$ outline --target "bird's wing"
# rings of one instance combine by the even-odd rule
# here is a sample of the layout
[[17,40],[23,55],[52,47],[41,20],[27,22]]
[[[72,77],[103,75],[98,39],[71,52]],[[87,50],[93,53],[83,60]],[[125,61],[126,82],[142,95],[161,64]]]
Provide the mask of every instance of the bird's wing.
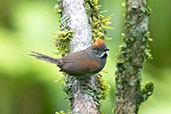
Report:
[[92,73],[96,71],[99,66],[99,63],[96,61],[81,60],[76,60],[78,61],[69,61],[68,63],[64,63],[62,67],[61,66],[61,70],[69,74],[78,75],[82,75]]
[[72,60],[70,61],[77,59],[87,59],[88,58],[90,60],[95,60],[92,54],[87,52],[87,50],[83,50],[75,52],[74,52],[67,55],[62,58],[64,61],[69,61]]
[[61,70],[68,73],[69,74],[78,75],[82,75],[92,73],[96,71],[99,66],[99,65],[98,61],[91,59],[93,58],[89,55],[88,54],[86,51],[81,51],[77,53],[76,51],[74,54],[69,54],[71,55],[66,56],[62,59],[64,63],[62,67],[61,66]]

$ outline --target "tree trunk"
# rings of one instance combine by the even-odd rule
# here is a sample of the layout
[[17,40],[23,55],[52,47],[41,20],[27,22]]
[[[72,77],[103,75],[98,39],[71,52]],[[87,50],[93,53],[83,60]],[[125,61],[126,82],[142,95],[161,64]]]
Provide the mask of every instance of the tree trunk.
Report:
[[[72,31],[72,37],[68,40],[70,40],[69,47],[70,52],[75,52],[86,48],[92,45],[93,42],[92,37],[92,27],[89,19],[92,17],[88,17],[85,7],[85,1],[83,0],[62,0],[60,1],[61,13],[61,30],[64,31]],[[68,95],[69,100],[70,98],[71,104],[71,113],[76,114],[99,114],[100,112],[100,105],[98,100],[97,100],[99,93],[100,89],[99,88],[100,82],[98,79],[98,74],[97,74],[84,78],[79,78],[72,76],[68,76],[67,74],[65,78],[66,84],[64,88],[65,91]]]
[[147,5],[147,0],[126,0],[126,16],[125,29],[125,33],[122,34],[123,39],[123,43],[120,49],[119,55],[117,63],[116,79],[116,90],[115,95],[116,93],[116,98],[115,111],[114,109],[115,114],[137,114],[138,112],[139,105],[143,102],[152,94],[153,88],[153,83],[149,82],[151,83],[146,84],[144,88],[141,88],[141,75],[144,62],[145,58],[149,55],[147,47],[147,41],[149,37],[148,26],[148,17],[150,13],[149,9]]

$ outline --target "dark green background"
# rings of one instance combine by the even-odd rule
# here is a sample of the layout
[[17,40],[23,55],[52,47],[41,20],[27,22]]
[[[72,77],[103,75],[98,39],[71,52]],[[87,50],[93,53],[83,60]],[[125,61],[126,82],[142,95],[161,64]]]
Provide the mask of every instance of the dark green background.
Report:
[[[69,107],[69,103],[65,98],[66,96],[62,90],[63,82],[55,82],[55,80],[60,80],[62,76],[58,71],[59,69],[55,66],[42,61],[37,60],[27,55],[27,50],[33,50],[50,55],[54,57],[61,57],[55,54],[56,50],[51,41],[51,39],[56,37],[51,34],[57,32],[59,28],[59,15],[53,13],[53,8],[56,2],[55,0],[1,0],[0,3],[0,114],[53,114],[57,111],[63,110],[66,112]],[[149,4],[152,9],[152,13],[150,17],[150,30],[153,41],[149,43],[152,51],[153,59],[145,61],[145,66],[143,72],[143,84],[147,81],[153,81],[155,84],[154,94],[149,99],[149,100],[141,105],[139,114],[171,114],[171,41],[171,0],[149,0]],[[100,4],[102,4],[102,10],[109,10],[105,15],[115,14],[112,17],[112,22],[111,26],[116,29],[109,30],[107,35],[113,39],[106,42],[111,51],[107,64],[104,70],[106,73],[102,72],[104,79],[111,85],[110,94],[105,102],[103,102],[102,111],[106,113],[111,114],[114,104],[114,73],[116,69],[115,65],[118,52],[118,47],[121,42],[121,34],[123,31],[123,24],[124,20],[123,13],[122,0],[100,0]]]

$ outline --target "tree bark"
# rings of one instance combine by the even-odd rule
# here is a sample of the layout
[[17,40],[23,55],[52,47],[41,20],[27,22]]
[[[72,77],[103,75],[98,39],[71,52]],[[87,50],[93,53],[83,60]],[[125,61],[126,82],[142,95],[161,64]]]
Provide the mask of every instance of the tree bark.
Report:
[[121,46],[117,63],[116,79],[116,89],[115,93],[116,97],[115,111],[114,109],[115,114],[137,114],[138,112],[139,105],[143,102],[152,94],[153,88],[153,83],[148,83],[142,90],[141,87],[141,75],[144,62],[145,59],[148,54],[147,44],[147,40],[149,36],[148,27],[148,17],[150,13],[149,9],[147,5],[147,0],[126,0],[126,16],[125,29],[125,33],[122,34],[123,38],[123,43]]
[[[70,41],[70,52],[75,52],[84,49],[88,47],[93,43],[92,38],[92,29],[88,19],[84,5],[84,0],[61,0],[62,14],[61,22],[62,21],[63,23],[65,20],[67,21],[66,26],[69,29],[73,31],[73,33],[72,37]],[[99,82],[97,78],[97,75],[93,75],[86,78],[80,79],[82,78],[77,78],[73,76],[69,76],[67,75],[65,79],[66,81],[65,90],[71,102],[71,106],[72,108],[71,113],[76,114],[99,114],[100,110],[99,108],[99,104],[95,101],[96,94],[91,95],[92,91],[93,88],[96,89],[94,88],[98,89],[97,85]],[[87,92],[90,90],[91,92]]]

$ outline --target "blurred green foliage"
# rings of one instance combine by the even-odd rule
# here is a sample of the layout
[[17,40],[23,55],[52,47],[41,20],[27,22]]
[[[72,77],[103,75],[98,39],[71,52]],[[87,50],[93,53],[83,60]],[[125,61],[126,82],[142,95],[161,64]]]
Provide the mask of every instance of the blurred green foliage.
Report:
[[[53,8],[57,0],[48,0],[50,1],[42,0],[1,0],[0,3],[0,114],[53,114],[57,111],[64,110],[66,113],[70,105],[69,101],[65,99],[65,95],[61,88],[63,83],[64,82],[59,82],[55,83],[55,80],[59,80],[63,75],[57,71],[60,70],[54,65],[53,65],[35,59],[27,55],[27,50],[33,50],[50,55],[54,57],[61,57],[53,53],[56,53],[56,49],[50,40],[55,37],[52,33],[57,32],[59,28],[59,16],[53,12]],[[171,112],[170,105],[171,107],[171,93],[170,89],[171,85],[171,15],[171,0],[149,0],[149,4],[152,9],[152,13],[150,17],[150,28],[151,36],[154,42],[150,42],[151,52],[153,56],[153,60],[146,60],[145,67],[143,73],[143,82],[148,81],[153,81],[155,84],[155,89],[153,94],[140,108],[140,114],[170,114]],[[123,12],[122,1],[104,0],[99,0],[100,4],[102,4],[102,10],[108,10],[107,15],[113,14],[111,27],[116,28],[113,30],[108,30],[108,36],[113,39],[110,41],[106,41],[109,48],[111,49],[107,64],[102,74],[104,78],[111,86],[110,94],[105,102],[103,102],[102,111],[106,113],[111,114],[114,104],[114,79],[115,65],[119,46],[121,42],[121,34],[123,31],[123,25],[124,21]]]

